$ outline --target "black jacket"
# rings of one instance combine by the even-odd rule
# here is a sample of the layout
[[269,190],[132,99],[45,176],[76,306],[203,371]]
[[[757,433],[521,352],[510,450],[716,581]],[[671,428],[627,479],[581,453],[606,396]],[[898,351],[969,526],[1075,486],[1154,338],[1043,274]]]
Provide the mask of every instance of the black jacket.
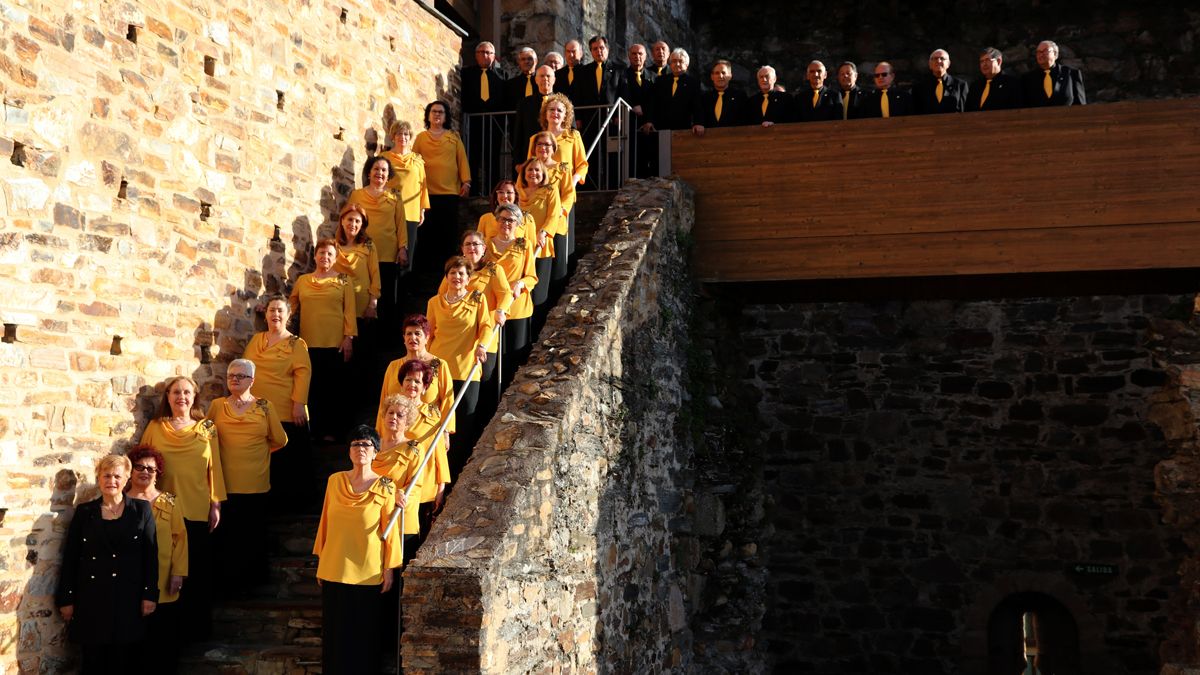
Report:
[[[894,86],[887,91],[889,106],[889,117],[898,117],[912,114],[912,106],[910,93]],[[881,106],[882,91],[878,89],[870,93],[859,109],[859,116],[863,118],[877,118],[882,117]]]
[[970,87],[967,98],[966,111],[1013,109],[1023,107],[1023,94],[1019,80],[1014,76],[1001,72],[992,79],[986,100],[981,106],[980,101],[987,81],[982,77],[975,80]]
[[764,116],[762,106],[764,94],[760,91],[755,93],[747,99],[744,109],[744,117],[747,125],[760,125],[765,121],[776,123],[783,123],[795,121],[791,98],[784,92],[772,91],[767,94],[768,106]]
[[842,111],[840,91],[826,87],[821,88],[817,96],[817,105],[813,107],[813,90],[810,85],[797,90],[793,98],[793,108],[796,120],[801,122],[822,121],[840,119]]
[[1024,105],[1031,107],[1085,105],[1086,99],[1081,71],[1057,63],[1049,72],[1052,83],[1052,94],[1048,99],[1045,93],[1044,84],[1045,71],[1037,68],[1023,76]]
[[913,114],[934,114],[960,112],[964,112],[968,90],[967,82],[948,73],[941,78],[943,86],[943,94],[941,102],[937,100],[936,91],[938,79],[931,74],[927,73],[918,78],[912,89]]
[[745,108],[746,98],[743,92],[730,86],[723,92],[721,116],[719,120],[715,117],[715,110],[718,94],[715,89],[707,89],[699,97],[698,106],[694,115],[694,124],[699,124],[707,128],[720,127],[739,126],[745,123]]
[[695,112],[699,101],[701,89],[697,79],[685,72],[678,79],[678,85],[674,94],[672,94],[672,86],[676,78],[670,74],[659,77],[655,82],[650,115],[656,129],[663,130],[690,129],[695,123]]
[[468,113],[495,112],[505,110],[506,94],[505,81],[492,69],[487,70],[487,80],[489,84],[489,99],[485,102],[480,98],[481,92],[481,69],[477,66],[471,66],[462,69],[461,75],[462,89],[462,112]]

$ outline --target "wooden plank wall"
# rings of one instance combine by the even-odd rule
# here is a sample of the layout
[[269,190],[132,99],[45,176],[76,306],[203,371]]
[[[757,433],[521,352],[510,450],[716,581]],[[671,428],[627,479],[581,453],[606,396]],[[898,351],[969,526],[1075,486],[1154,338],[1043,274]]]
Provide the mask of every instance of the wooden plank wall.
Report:
[[1078,107],[709,130],[701,139],[683,131],[671,133],[671,170],[696,188],[695,274],[705,281],[757,281],[1200,267],[1200,99],[1129,102]]

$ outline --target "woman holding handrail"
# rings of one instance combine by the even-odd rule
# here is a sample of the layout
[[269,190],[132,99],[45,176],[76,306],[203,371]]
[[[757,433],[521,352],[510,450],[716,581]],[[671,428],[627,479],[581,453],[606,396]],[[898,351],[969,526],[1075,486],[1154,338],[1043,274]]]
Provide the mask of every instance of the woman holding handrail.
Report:
[[[492,262],[485,259],[485,239],[479,231],[467,230],[461,236],[462,255],[473,265],[467,285],[469,291],[479,291],[484,293],[493,312],[495,324],[503,326],[513,298],[513,294],[505,273]],[[499,340],[492,340],[488,348],[487,359],[484,363],[480,379],[482,416],[487,419],[494,410],[497,402],[496,383]],[[447,291],[446,281],[443,281],[440,292]]]
[[[564,172],[569,178],[565,192],[562,196],[562,207],[568,215],[567,244],[566,254],[571,257],[574,253],[575,241],[574,206],[576,202],[576,185],[584,183],[588,170],[588,164],[586,156],[586,147],[580,134],[574,127],[575,116],[573,104],[565,95],[558,93],[547,97],[543,102],[541,121],[543,130],[550,132],[557,143],[554,158],[563,165]],[[530,156],[536,156],[536,137],[530,141]]]
[[[449,414],[455,394],[453,382],[449,366],[446,361],[435,356],[427,350],[432,333],[432,326],[423,314],[412,314],[405,318],[403,325],[403,339],[406,351],[405,356],[392,361],[387,368],[381,389],[375,429],[382,434],[383,430],[384,403],[388,397],[402,392],[402,379],[399,375],[400,369],[407,361],[416,360],[427,365],[432,373],[432,380],[427,383],[421,402],[434,404],[443,416]],[[454,420],[452,416],[447,430],[451,433],[455,432]]]
[[538,283],[535,261],[534,241],[518,235],[518,228],[525,218],[520,208],[513,204],[502,204],[495,209],[494,217],[499,226],[499,232],[488,240],[486,250],[487,259],[503,271],[514,296],[504,326],[503,352],[504,372],[500,376],[509,382],[529,344],[530,318],[533,312],[532,290]]
[[[427,388],[432,376],[431,368],[419,361],[410,361],[401,368],[400,374],[403,380],[402,392],[387,399],[392,402],[402,402],[411,409],[403,432],[406,439],[416,444],[420,451],[418,462],[424,461],[424,454],[430,451],[434,435],[441,425],[442,419],[440,411],[433,405],[421,402],[421,397]],[[448,460],[449,435],[444,431],[418,479],[420,488],[414,492],[419,498],[409,501],[420,505],[412,511],[419,513],[419,530],[421,541],[428,534],[434,514],[441,508],[445,488],[452,478]]]

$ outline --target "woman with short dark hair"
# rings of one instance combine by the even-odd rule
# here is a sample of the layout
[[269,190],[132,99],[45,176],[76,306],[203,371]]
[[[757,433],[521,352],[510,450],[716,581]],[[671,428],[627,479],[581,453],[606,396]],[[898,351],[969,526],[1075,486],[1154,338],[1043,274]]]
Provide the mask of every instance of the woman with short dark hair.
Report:
[[426,105],[424,119],[426,129],[418,135],[412,149],[423,157],[430,205],[421,233],[421,268],[429,271],[438,270],[439,262],[452,252],[458,231],[458,200],[469,193],[471,182],[470,168],[462,139],[452,128],[449,105],[441,101],[434,101]]

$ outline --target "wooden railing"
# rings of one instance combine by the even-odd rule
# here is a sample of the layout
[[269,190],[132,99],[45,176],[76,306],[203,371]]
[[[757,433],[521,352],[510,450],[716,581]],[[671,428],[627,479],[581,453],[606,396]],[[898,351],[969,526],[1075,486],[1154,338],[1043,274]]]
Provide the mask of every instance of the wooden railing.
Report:
[[762,281],[1088,271],[1200,267],[1200,98],[964,114],[717,129],[698,139],[686,131],[671,134],[671,170],[696,188],[694,272],[705,281]]

